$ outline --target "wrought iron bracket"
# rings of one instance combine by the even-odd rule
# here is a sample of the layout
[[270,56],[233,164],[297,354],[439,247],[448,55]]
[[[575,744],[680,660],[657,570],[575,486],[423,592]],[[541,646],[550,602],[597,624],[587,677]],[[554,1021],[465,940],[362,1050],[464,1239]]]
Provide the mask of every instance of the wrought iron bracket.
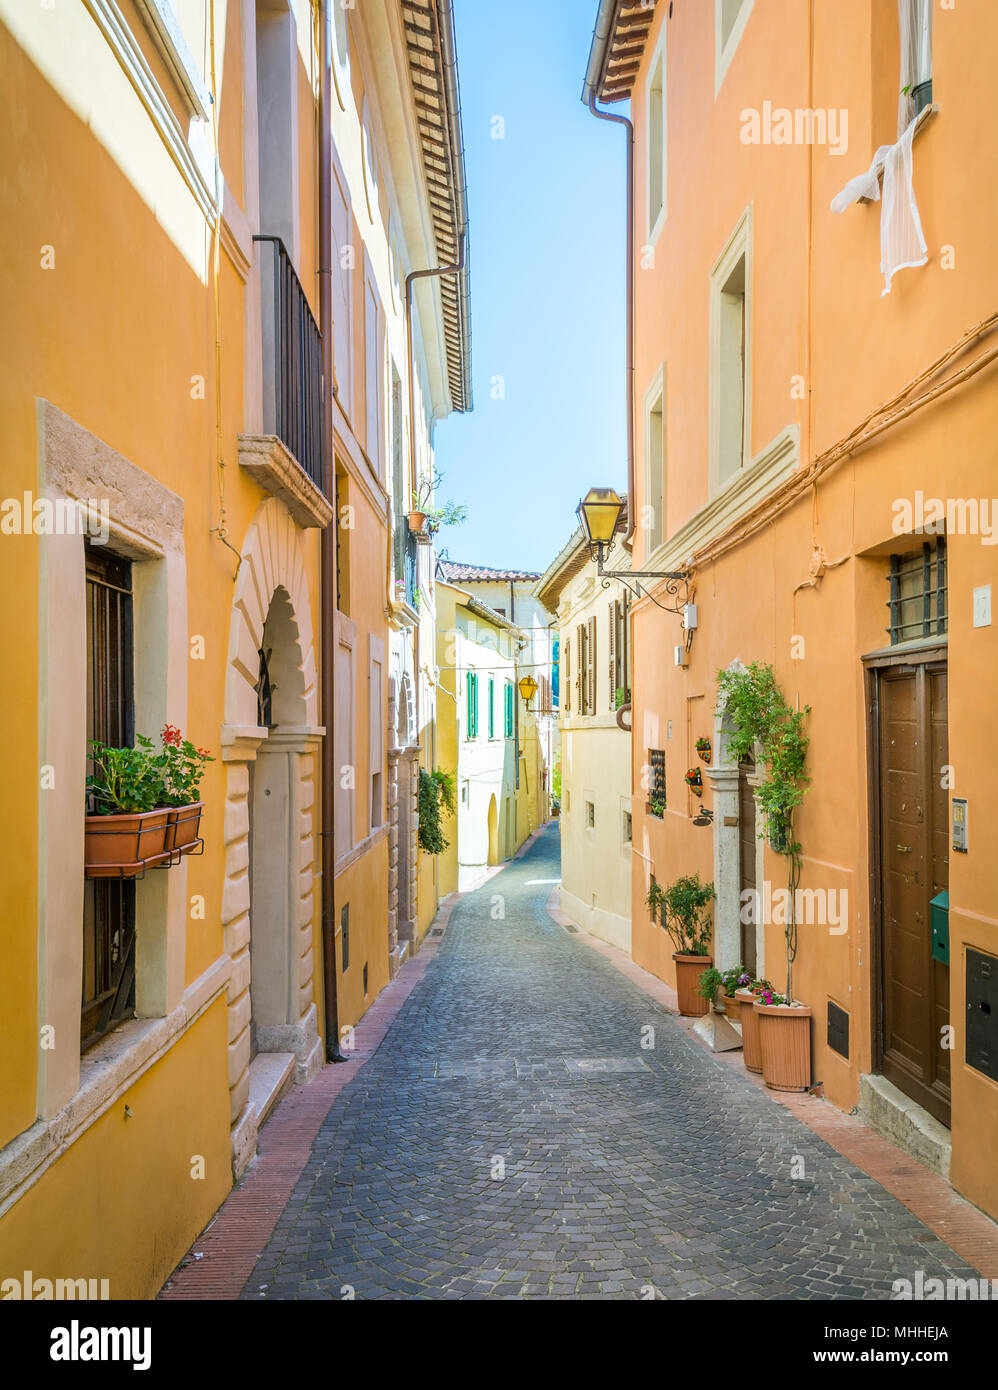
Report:
[[[681,616],[684,607],[689,601],[690,572],[685,570],[673,571],[627,571],[605,570],[604,565],[604,556],[610,548],[601,542],[590,548],[591,558],[597,563],[597,575],[601,580],[603,589],[611,589],[613,581],[620,583],[636,598],[648,597],[661,608]],[[660,602],[652,595],[643,591],[639,583],[631,582],[644,579],[665,580],[665,593],[678,600],[675,606]]]

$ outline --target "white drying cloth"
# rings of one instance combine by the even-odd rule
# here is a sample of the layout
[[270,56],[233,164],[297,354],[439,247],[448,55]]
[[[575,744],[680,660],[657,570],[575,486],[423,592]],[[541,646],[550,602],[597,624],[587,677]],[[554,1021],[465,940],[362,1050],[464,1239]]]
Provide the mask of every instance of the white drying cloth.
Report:
[[915,124],[912,120],[895,145],[879,147],[868,170],[852,179],[831,202],[831,211],[841,213],[861,196],[875,202],[881,199],[879,173],[883,172],[883,200],[881,216],[881,269],[886,280],[882,297],[890,292],[892,279],[897,270],[926,264],[928,256],[913,186],[913,167],[912,146]]

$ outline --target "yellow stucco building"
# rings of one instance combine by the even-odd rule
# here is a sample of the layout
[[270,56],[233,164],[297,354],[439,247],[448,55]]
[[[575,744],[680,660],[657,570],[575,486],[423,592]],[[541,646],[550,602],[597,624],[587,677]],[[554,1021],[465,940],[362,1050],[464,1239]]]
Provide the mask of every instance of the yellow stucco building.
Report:
[[[258,1128],[287,1085],[307,1082],[323,1064],[332,1029],[357,1022],[415,938],[417,876],[409,823],[415,793],[404,775],[434,718],[425,658],[434,627],[418,602],[432,563],[407,537],[405,516],[420,476],[431,475],[433,422],[470,404],[464,185],[450,5],[364,4],[72,0],[53,8],[5,0],[0,5],[0,108],[4,127],[1,297],[8,329],[0,391],[9,437],[0,471],[0,576],[13,595],[9,699],[21,732],[10,744],[0,832],[6,845],[0,1064],[0,1273],[107,1278],[112,1299],[153,1295],[255,1154]],[[197,848],[136,876],[87,877],[84,836],[88,738],[123,747],[169,723],[209,751]],[[448,150],[430,166],[422,104],[433,87],[435,118]],[[323,746],[335,735],[335,776],[322,781]],[[449,273],[407,283],[408,272],[441,267]],[[336,892],[322,894],[324,858]]]

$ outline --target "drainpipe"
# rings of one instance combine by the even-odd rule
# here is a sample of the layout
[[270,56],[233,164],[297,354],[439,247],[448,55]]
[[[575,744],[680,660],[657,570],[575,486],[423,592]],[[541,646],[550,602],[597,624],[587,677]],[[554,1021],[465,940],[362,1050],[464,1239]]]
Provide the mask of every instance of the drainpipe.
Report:
[[635,455],[634,316],[634,129],[631,119],[596,107],[597,94],[605,48],[613,31],[619,0],[602,0],[595,29],[582,99],[595,117],[624,126],[626,130],[626,381],[628,496],[628,526],[622,543],[627,550],[632,550],[635,525],[634,489],[635,485]]
[[[405,285],[407,362],[410,414],[410,493],[416,492],[416,420],[414,382],[413,332],[412,328],[413,284],[418,279],[433,278],[451,274],[459,274],[465,269],[467,240],[466,227],[461,227],[458,260],[455,264],[411,272],[407,275]],[[419,628],[417,624],[414,635],[415,692],[414,697],[416,738],[418,743],[421,733],[420,712]]]
[[336,958],[336,929],[334,891],[335,861],[334,832],[335,764],[334,660],[336,648],[335,624],[337,607],[335,481],[332,393],[333,371],[333,336],[331,246],[331,136],[330,113],[331,72],[331,0],[323,0],[320,31],[322,51],[319,109],[319,322],[321,337],[323,389],[322,400],[323,480],[327,498],[333,503],[334,517],[321,533],[321,575],[320,598],[322,719],[325,729],[321,752],[322,812],[321,852],[321,929],[323,953],[326,1061],[336,1063],[349,1061],[339,1049],[339,1025]]
[[[467,273],[467,194],[464,182],[464,154],[461,130],[456,55],[454,49],[454,21],[452,0],[439,0],[434,12],[442,66],[442,74],[448,109],[453,115],[447,137],[451,147],[451,165],[455,179],[455,197],[458,222],[458,261],[454,264],[411,272],[406,276],[405,295],[408,382],[410,414],[410,492],[416,491],[416,431],[412,315],[414,281],[454,274],[465,277]],[[414,636],[415,691],[414,700],[417,743],[420,737],[420,710],[419,625]],[[465,384],[465,409],[469,408],[471,384],[469,379]],[[465,310],[465,333],[470,335],[470,324]]]

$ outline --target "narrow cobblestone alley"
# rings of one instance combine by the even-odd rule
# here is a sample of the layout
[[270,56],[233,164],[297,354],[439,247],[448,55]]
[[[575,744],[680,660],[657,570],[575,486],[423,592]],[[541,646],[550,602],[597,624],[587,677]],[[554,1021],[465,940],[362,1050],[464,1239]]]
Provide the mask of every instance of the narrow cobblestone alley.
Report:
[[551,919],[545,906],[559,873],[559,830],[552,824],[523,857],[456,904],[436,958],[403,1005],[384,1041],[330,1110],[289,1203],[242,1293],[243,1299],[453,1297],[889,1298],[892,1280],[916,1273],[974,1278],[975,1272],[898,1201],[768,1096],[690,1040],[669,1013]]

